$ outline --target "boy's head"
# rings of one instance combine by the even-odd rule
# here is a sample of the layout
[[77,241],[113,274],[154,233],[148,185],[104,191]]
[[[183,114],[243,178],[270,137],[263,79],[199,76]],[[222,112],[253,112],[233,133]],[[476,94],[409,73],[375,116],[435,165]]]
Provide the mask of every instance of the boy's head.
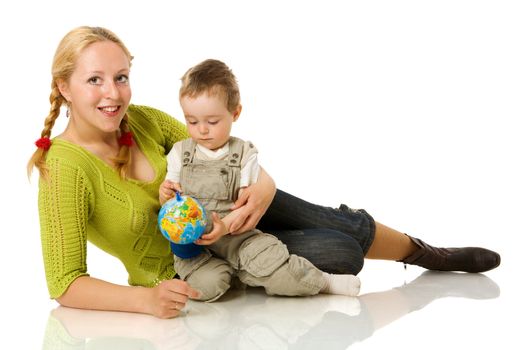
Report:
[[191,68],[185,73],[181,79],[182,83],[179,94],[179,100],[186,96],[194,98],[206,92],[209,96],[216,96],[222,99],[228,111],[234,113],[240,104],[240,94],[238,84],[235,76],[229,67],[221,61],[213,59],[208,59]]
[[238,85],[235,77],[230,69],[221,61],[209,59],[189,69],[182,78],[182,84],[179,96],[181,105],[186,121],[189,134],[197,143],[211,150],[219,149],[228,142],[233,122],[237,120],[242,110]]

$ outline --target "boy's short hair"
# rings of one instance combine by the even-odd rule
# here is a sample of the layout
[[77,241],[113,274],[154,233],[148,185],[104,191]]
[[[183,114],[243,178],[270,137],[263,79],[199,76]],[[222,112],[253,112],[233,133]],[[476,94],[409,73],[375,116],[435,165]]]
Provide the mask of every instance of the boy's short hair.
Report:
[[181,79],[182,83],[179,93],[179,99],[186,96],[195,97],[206,91],[209,95],[218,95],[224,99],[228,111],[233,113],[240,103],[240,94],[238,84],[235,76],[230,68],[224,63],[218,60],[212,59],[208,59],[187,70]]

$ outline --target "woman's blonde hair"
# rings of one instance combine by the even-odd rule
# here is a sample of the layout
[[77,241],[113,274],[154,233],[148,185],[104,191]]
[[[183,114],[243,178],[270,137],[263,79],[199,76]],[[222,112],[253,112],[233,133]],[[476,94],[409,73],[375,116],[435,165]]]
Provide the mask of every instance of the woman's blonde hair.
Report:
[[[41,133],[41,138],[50,138],[52,129],[59,114],[61,106],[68,103],[61,93],[58,87],[58,81],[68,81],[75,69],[78,58],[82,51],[91,44],[103,41],[110,41],[116,43],[124,52],[129,59],[130,63],[133,58],[129,51],[124,44],[114,33],[107,29],[99,27],[82,26],[72,30],[63,37],[58,46],[53,59],[52,69],[51,93],[49,98],[50,104],[50,111],[44,122],[44,127]],[[30,159],[27,166],[27,173],[29,178],[34,167],[38,168],[41,178],[48,179],[48,169],[46,165],[46,159],[47,149],[38,147]],[[114,160],[118,171],[121,177],[124,178],[130,163],[130,151],[128,145],[121,145],[118,155]],[[127,115],[125,115],[120,126],[121,135],[130,130],[127,121]]]

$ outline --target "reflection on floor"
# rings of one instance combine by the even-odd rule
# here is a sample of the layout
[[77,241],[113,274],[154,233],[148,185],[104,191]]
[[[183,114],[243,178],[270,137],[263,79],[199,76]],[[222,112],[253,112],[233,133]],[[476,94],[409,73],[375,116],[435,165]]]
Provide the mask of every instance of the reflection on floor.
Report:
[[375,331],[412,312],[423,308],[435,299],[446,297],[460,297],[472,299],[490,299],[499,297],[499,286],[485,275],[427,271],[408,284],[387,291],[365,294],[354,298],[342,296],[324,295],[302,298],[268,297],[262,289],[231,290],[220,301],[212,303],[191,302],[187,305],[184,316],[169,320],[162,320],[146,315],[115,312],[90,311],[59,307],[50,313],[43,343],[43,349],[175,349],[345,349],[357,342],[361,342],[373,335]]

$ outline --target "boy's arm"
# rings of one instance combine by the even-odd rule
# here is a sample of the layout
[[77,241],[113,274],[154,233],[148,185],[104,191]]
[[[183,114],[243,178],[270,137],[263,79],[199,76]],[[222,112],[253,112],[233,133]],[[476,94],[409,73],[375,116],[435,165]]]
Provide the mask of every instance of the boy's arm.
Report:
[[180,155],[181,151],[181,143],[179,142],[174,144],[172,148],[168,154],[166,158],[167,162],[167,168],[166,179],[159,188],[159,201],[161,205],[174,196],[176,191],[182,192],[181,186],[179,182],[180,180],[180,173],[182,164]]

